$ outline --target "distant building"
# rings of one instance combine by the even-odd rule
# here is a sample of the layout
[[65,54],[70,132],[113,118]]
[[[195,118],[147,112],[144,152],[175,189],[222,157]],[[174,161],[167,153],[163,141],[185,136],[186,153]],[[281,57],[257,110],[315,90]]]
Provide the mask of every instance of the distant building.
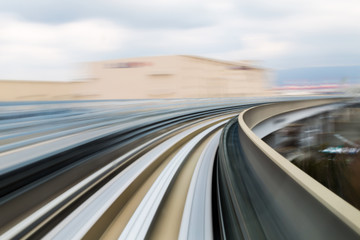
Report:
[[279,95],[319,95],[340,94],[344,94],[344,90],[345,90],[344,86],[343,86],[336,84],[328,84],[324,85],[295,85],[285,86],[274,88],[273,87],[273,91],[277,93]]
[[65,100],[88,99],[137,99],[170,98],[193,98],[226,97],[263,96],[271,94],[268,90],[269,85],[266,70],[255,66],[247,62],[235,62],[215,60],[201,57],[176,55],[172,56],[146,57],[105,61],[89,63],[89,70],[91,79],[81,82],[60,83],[56,82],[0,81],[0,100]]

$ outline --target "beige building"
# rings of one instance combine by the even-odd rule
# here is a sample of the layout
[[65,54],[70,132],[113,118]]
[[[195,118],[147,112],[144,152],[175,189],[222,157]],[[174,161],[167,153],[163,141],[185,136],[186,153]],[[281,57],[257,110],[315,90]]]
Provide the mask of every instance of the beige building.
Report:
[[168,56],[133,58],[89,63],[89,73],[90,79],[82,82],[71,82],[67,83],[49,82],[9,81],[0,81],[0,100],[53,100],[96,99],[136,99],[159,98],[193,98],[226,97],[261,96],[270,95],[266,69],[254,67],[250,63],[222,61],[199,57],[178,55],[176,56]]

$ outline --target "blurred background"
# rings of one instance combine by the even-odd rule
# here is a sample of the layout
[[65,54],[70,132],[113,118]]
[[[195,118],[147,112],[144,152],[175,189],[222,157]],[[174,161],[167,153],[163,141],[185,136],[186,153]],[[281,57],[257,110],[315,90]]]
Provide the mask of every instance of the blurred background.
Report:
[[294,1],[275,0],[270,2],[263,0],[241,1],[229,0],[191,1],[187,0],[117,1],[111,0],[69,1],[51,2],[43,0],[21,1],[0,1],[0,101],[25,100],[121,99],[232,97],[254,96],[328,94],[356,93],[360,77],[360,28],[359,1],[354,0],[342,1],[338,0]]
[[[0,239],[53,239],[46,234],[60,230],[66,237],[58,235],[58,239],[119,237],[127,226],[146,218],[133,233],[146,232],[146,238],[159,239],[148,234],[157,228],[171,233],[162,239],[172,239],[187,235],[200,240],[197,234],[179,235],[180,228],[204,229],[204,239],[220,238],[221,231],[229,231],[221,238],[236,239],[295,239],[348,238],[353,234],[360,236],[360,215],[330,195],[302,175],[298,175],[280,156],[273,155],[256,137],[250,137],[246,124],[257,126],[266,119],[264,127],[272,130],[281,125],[281,129],[262,138],[274,149],[313,178],[360,210],[360,25],[360,0],[241,0],[64,0],[60,1],[38,0],[1,0],[0,8]],[[239,125],[236,116],[244,110],[261,104],[278,102],[280,107],[273,105],[243,115],[244,123]],[[285,125],[299,106],[312,108],[294,114],[304,119]],[[320,107],[322,114],[313,104],[328,104],[333,96],[343,103]],[[199,197],[196,205],[191,205],[198,189],[203,189],[208,195]],[[137,211],[148,210],[150,205],[155,217]],[[199,226],[205,220],[211,230]],[[190,215],[195,217],[192,223],[187,219]],[[178,212],[169,214],[168,209]],[[187,178],[185,182],[175,182]]]

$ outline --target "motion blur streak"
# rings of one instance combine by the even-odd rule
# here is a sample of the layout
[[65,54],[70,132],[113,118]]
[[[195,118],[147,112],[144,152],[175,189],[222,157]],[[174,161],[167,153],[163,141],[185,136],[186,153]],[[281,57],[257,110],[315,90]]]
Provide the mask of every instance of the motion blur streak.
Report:
[[[280,156],[265,153],[270,146],[258,148],[263,142],[239,121],[246,113],[245,122],[251,126],[271,120],[282,114],[286,105],[292,110],[339,102],[349,99],[312,99],[306,102],[293,99],[225,99],[166,100],[105,101],[42,102],[30,103],[2,103],[0,121],[2,147],[0,161],[0,210],[2,214],[0,221],[0,239],[27,238],[64,239],[133,238],[199,239],[220,238],[253,239],[308,239],[312,237],[319,239],[329,239],[344,236],[348,239],[356,239],[359,235],[357,223],[352,222],[358,214],[338,213],[333,205],[335,197],[326,193],[331,199],[322,198],[327,190],[304,177],[309,186],[292,175],[295,166]],[[276,103],[244,110],[261,104],[263,100]],[[322,190],[314,195],[313,185]],[[321,226],[319,219],[327,224]],[[338,204],[343,204],[341,199],[337,199]],[[346,205],[345,209],[354,209]]]

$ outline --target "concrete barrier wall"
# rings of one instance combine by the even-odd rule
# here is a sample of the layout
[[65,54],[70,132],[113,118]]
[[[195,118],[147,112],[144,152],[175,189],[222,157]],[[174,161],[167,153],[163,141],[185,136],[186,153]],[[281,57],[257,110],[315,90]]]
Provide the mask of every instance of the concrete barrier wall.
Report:
[[255,175],[259,182],[263,191],[268,198],[268,205],[265,209],[270,209],[276,216],[277,222],[290,232],[296,233],[291,235],[300,239],[359,239],[360,235],[360,212],[355,208],[333,193],[283,157],[259,138],[251,129],[265,120],[280,114],[288,113],[293,111],[326,104],[339,102],[339,99],[330,99],[328,100],[318,100],[286,102],[259,106],[252,108],[241,113],[238,118],[239,128],[239,135],[241,143],[244,149],[244,153],[251,166],[250,171]]
[[322,105],[346,101],[348,99],[341,99],[343,100],[335,99],[319,99],[317,100],[290,101],[282,102],[274,104],[267,104],[255,107],[246,111],[247,112],[243,114],[243,118],[247,126],[251,129],[261,122],[267,119],[275,116],[293,111]]

